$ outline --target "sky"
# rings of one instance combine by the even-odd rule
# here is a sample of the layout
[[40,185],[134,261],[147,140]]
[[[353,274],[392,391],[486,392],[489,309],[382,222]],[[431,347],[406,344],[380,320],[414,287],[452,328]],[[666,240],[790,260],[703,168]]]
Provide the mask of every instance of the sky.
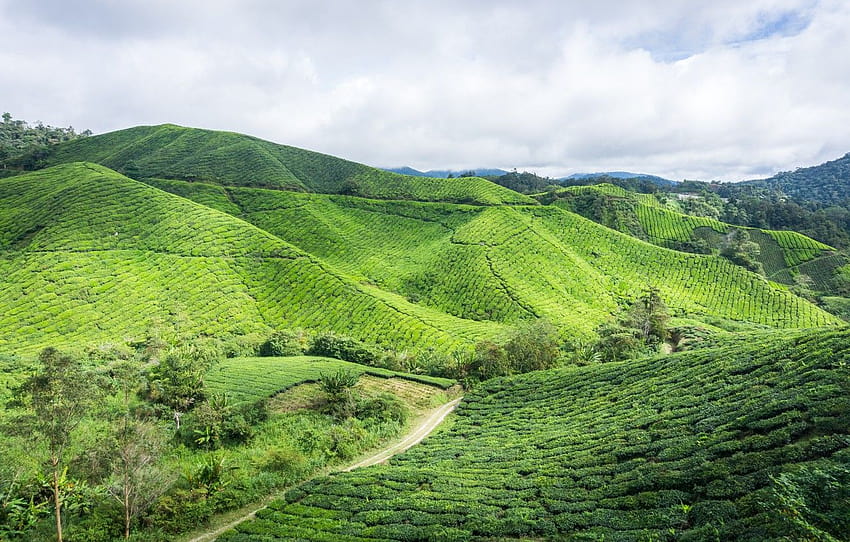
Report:
[[517,168],[555,177],[572,173],[622,170],[660,175],[671,179],[736,180],[755,178],[835,159],[850,151],[850,1],[842,0],[548,0],[384,0],[0,0],[0,108],[16,118],[101,133],[133,126],[166,123],[239,132],[380,167],[409,166],[419,169]]

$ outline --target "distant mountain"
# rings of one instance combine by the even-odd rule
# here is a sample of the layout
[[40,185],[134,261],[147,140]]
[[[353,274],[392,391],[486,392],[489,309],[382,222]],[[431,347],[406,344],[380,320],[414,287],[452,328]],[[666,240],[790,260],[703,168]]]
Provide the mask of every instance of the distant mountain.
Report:
[[785,194],[799,200],[807,200],[827,204],[847,203],[850,199],[850,152],[842,157],[813,167],[799,168],[794,171],[781,172],[769,178],[765,179],[746,181],[740,184],[753,186],[764,185],[781,191]]
[[617,179],[637,179],[648,180],[660,186],[668,187],[678,183],[675,181],[653,175],[621,171],[612,171],[610,172],[584,173],[575,173],[566,177],[561,178],[562,181],[577,180],[594,179],[603,177],[607,177]]
[[463,170],[431,170],[423,172],[407,166],[395,168],[384,168],[385,171],[414,176],[422,177],[441,178],[455,177],[470,172],[474,172],[476,176],[482,177],[489,176],[501,176],[508,172],[502,169],[486,168],[474,168]]

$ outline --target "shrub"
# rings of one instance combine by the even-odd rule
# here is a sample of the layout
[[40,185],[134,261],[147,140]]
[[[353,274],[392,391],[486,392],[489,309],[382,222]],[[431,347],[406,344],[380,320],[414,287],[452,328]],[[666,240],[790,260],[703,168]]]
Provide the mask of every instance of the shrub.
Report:
[[332,333],[323,333],[314,338],[307,353],[312,355],[325,356],[361,364],[374,366],[381,356],[375,347],[366,344],[356,339],[339,335]]
[[287,329],[275,331],[260,347],[260,355],[269,357],[290,356],[302,355],[307,349],[309,338],[307,333],[302,329]]

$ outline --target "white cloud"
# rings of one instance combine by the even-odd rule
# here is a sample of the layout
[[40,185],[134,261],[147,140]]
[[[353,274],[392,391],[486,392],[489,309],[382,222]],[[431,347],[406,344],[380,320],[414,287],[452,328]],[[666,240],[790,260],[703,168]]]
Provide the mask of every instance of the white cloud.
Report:
[[136,125],[167,122],[243,132],[376,165],[411,165],[422,168],[518,167],[556,175],[577,171],[627,169],[680,178],[746,178],[832,159],[850,149],[850,66],[843,57],[850,48],[850,7],[843,1],[784,0],[681,2],[598,1],[591,3],[483,1],[455,2],[268,2],[153,2],[37,1],[23,3],[0,0],[0,84],[4,90],[3,109],[20,118],[105,131]]

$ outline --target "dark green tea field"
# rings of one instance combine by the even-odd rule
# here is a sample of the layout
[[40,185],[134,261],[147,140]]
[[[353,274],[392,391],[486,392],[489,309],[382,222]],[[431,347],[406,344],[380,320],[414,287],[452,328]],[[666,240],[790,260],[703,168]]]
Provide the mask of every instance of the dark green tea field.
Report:
[[453,540],[543,538],[578,540],[844,540],[850,526],[846,510],[850,486],[850,332],[753,336],[746,343],[657,358],[543,372],[488,382],[465,399],[451,427],[386,465],[319,479],[294,489],[221,540],[235,542],[289,539],[356,541],[371,540]]

